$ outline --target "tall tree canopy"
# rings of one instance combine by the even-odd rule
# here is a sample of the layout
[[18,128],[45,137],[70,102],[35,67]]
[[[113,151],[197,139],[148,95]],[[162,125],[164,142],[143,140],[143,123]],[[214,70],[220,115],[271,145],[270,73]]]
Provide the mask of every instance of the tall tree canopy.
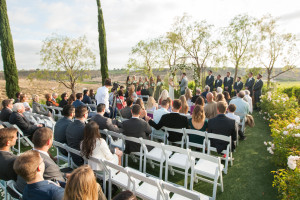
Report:
[[15,93],[19,91],[18,78],[18,73],[15,59],[13,41],[11,33],[7,11],[6,0],[0,0],[0,37],[2,56],[3,62],[4,74],[6,82],[6,93],[9,98],[13,98],[15,94]]

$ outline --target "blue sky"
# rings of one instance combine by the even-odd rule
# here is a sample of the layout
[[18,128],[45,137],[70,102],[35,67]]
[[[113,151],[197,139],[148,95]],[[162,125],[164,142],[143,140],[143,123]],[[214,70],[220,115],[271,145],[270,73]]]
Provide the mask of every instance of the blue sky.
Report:
[[[255,17],[260,17],[268,13],[276,17],[280,17],[280,26],[282,31],[296,34],[300,40],[300,0],[294,0],[212,0],[208,1],[198,0],[101,0],[103,10],[107,36],[108,54],[109,69],[124,67],[129,57],[131,49],[138,41],[159,36],[169,30],[173,21],[175,16],[181,16],[186,13],[192,16],[194,20],[206,20],[217,27],[222,27],[227,25],[234,16],[242,13],[246,13]],[[92,49],[97,56],[97,67],[99,67],[99,56],[97,22],[97,9],[96,0],[7,0],[8,12],[14,43],[16,59],[17,65],[19,69],[31,69],[40,68],[39,63],[40,63],[39,52],[42,42],[45,38],[53,33],[74,37],[86,35]],[[3,69],[2,57],[0,59],[0,70]]]

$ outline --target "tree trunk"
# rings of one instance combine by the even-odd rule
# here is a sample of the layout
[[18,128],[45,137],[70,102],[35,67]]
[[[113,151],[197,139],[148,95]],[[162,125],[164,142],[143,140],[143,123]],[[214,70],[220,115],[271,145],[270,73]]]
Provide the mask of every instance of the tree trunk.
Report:
[[8,18],[7,11],[6,0],[0,0],[0,38],[2,54],[4,73],[5,78],[6,82],[6,93],[8,97],[9,98],[13,98],[15,97],[15,93],[20,91],[18,83],[18,73],[15,59],[13,41],[9,24],[9,20]]
[[97,4],[98,12],[98,23],[99,41],[100,58],[101,68],[102,82],[103,86],[104,84],[105,79],[109,78],[108,71],[107,55],[106,36],[105,27],[104,23],[103,14],[101,6],[100,0],[96,0]]
[[234,78],[233,83],[233,85],[236,81],[238,71],[239,63],[240,62],[236,61],[235,70]]
[[269,90],[270,86],[271,77],[271,73],[268,69],[267,71],[268,75],[267,80],[267,90]]

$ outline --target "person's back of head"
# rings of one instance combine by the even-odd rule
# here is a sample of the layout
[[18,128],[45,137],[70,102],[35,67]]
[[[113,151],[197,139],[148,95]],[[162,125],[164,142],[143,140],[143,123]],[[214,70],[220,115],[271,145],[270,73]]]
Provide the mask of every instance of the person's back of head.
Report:
[[193,111],[192,116],[193,121],[195,121],[197,123],[204,122],[205,118],[205,114],[203,106],[196,105]]
[[45,93],[45,99],[48,100],[46,101],[51,100],[51,94],[47,93],[46,95]]
[[132,110],[130,111],[132,111],[132,115],[136,115],[134,116],[140,115],[141,110],[141,106],[137,104],[136,104],[132,106]]
[[15,96],[17,96],[15,97],[19,99],[20,97],[21,92],[20,94],[20,92],[16,92]]
[[58,95],[57,93],[53,93],[52,96],[52,97],[56,99]]
[[245,94],[246,95],[250,95],[250,91],[248,90],[244,90]]
[[176,98],[173,102],[172,108],[176,110],[180,110],[180,109],[182,105],[182,104],[181,100],[177,99]]
[[105,79],[104,84],[104,86],[111,86],[112,85],[111,80],[112,79],[109,78]]
[[196,90],[196,95],[200,95],[201,94],[201,90],[202,89],[198,88]]
[[96,140],[101,138],[101,135],[99,130],[99,126],[95,121],[91,121],[85,126],[84,131],[84,136],[82,142],[81,151],[82,155],[89,159],[91,155],[92,156],[94,150],[96,146]]
[[134,101],[135,100],[131,97],[127,97],[129,98],[126,98],[126,102],[128,107],[131,107]]
[[62,100],[66,99],[64,98],[67,97],[67,93],[65,92],[61,94],[61,100]]
[[39,149],[43,148],[47,148],[50,149],[52,145],[53,139],[53,133],[51,129],[49,128],[44,127],[37,129],[34,133],[32,139],[33,145],[34,143],[34,148]]
[[239,97],[243,99],[245,95],[245,92],[244,91],[240,91],[238,94],[238,98]]
[[88,110],[86,106],[84,105],[82,105],[78,107],[75,109],[75,117],[79,119],[86,117],[87,119],[88,111]]
[[120,89],[120,91],[119,89],[117,93],[119,97],[124,96],[124,94],[123,90]]
[[83,96],[83,94],[81,93],[77,93],[76,95],[76,99],[79,100],[81,100]]
[[231,103],[228,107],[228,111],[231,113],[234,113],[236,110],[236,105],[232,104]]
[[200,96],[196,99],[195,104],[196,105],[204,106],[205,104],[205,102],[202,96]]
[[127,190],[125,191],[123,191],[116,195],[113,199],[114,200],[137,200],[137,198],[131,191]]
[[22,102],[22,103],[26,101],[26,94],[21,94],[20,97],[20,102]]
[[62,114],[63,116],[68,117],[73,117],[73,113],[75,112],[75,109],[73,105],[66,105],[63,107]]
[[86,90],[83,90],[83,95],[87,95],[88,93],[88,89],[84,89]]
[[207,92],[211,89],[210,88],[207,84],[205,87],[205,91]]
[[227,103],[223,101],[219,101],[221,102],[217,102],[217,110],[219,114],[225,114],[225,113],[227,109]]
[[4,149],[6,147],[10,147],[15,145],[16,144],[17,134],[17,129],[15,128],[3,128],[1,129],[0,130],[0,150]]
[[97,111],[98,113],[102,113],[105,112],[106,105],[101,103],[97,105]]
[[221,87],[217,87],[216,93],[217,92],[219,94],[223,92],[223,89]]
[[139,97],[136,101],[136,104],[141,106],[141,109],[145,110],[143,109],[145,109],[143,100],[140,98]]
[[96,179],[93,171],[88,165],[84,165],[74,170],[73,171],[68,179],[67,183],[65,187],[65,191],[63,200],[93,200],[98,199],[98,190],[100,189],[96,181]]
[[167,109],[168,109],[169,105],[168,101],[167,100],[163,100],[161,103],[161,107]]
[[213,100],[213,95],[210,91],[209,94],[208,92],[206,96],[207,102],[212,102]]
[[223,101],[225,101],[224,96],[223,94],[218,94],[216,97],[216,102]]
[[225,99],[228,101],[231,99],[229,92],[225,91],[223,93]]

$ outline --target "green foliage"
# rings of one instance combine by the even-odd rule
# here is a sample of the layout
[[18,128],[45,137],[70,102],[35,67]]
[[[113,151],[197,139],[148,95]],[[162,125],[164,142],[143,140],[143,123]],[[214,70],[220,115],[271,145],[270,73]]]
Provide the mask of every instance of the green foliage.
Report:
[[195,81],[189,81],[188,84],[188,88],[192,90],[192,92],[196,91],[196,86]]
[[11,33],[7,11],[6,0],[1,0],[0,3],[0,38],[2,57],[3,62],[4,74],[6,82],[6,93],[9,98],[13,98],[15,97],[15,93],[20,91],[20,89],[18,83],[18,73],[15,58],[14,52],[13,39]]
[[290,97],[294,97],[298,100],[298,104],[300,104],[300,87],[295,86],[293,87],[284,88],[282,91],[284,93],[285,93]]

